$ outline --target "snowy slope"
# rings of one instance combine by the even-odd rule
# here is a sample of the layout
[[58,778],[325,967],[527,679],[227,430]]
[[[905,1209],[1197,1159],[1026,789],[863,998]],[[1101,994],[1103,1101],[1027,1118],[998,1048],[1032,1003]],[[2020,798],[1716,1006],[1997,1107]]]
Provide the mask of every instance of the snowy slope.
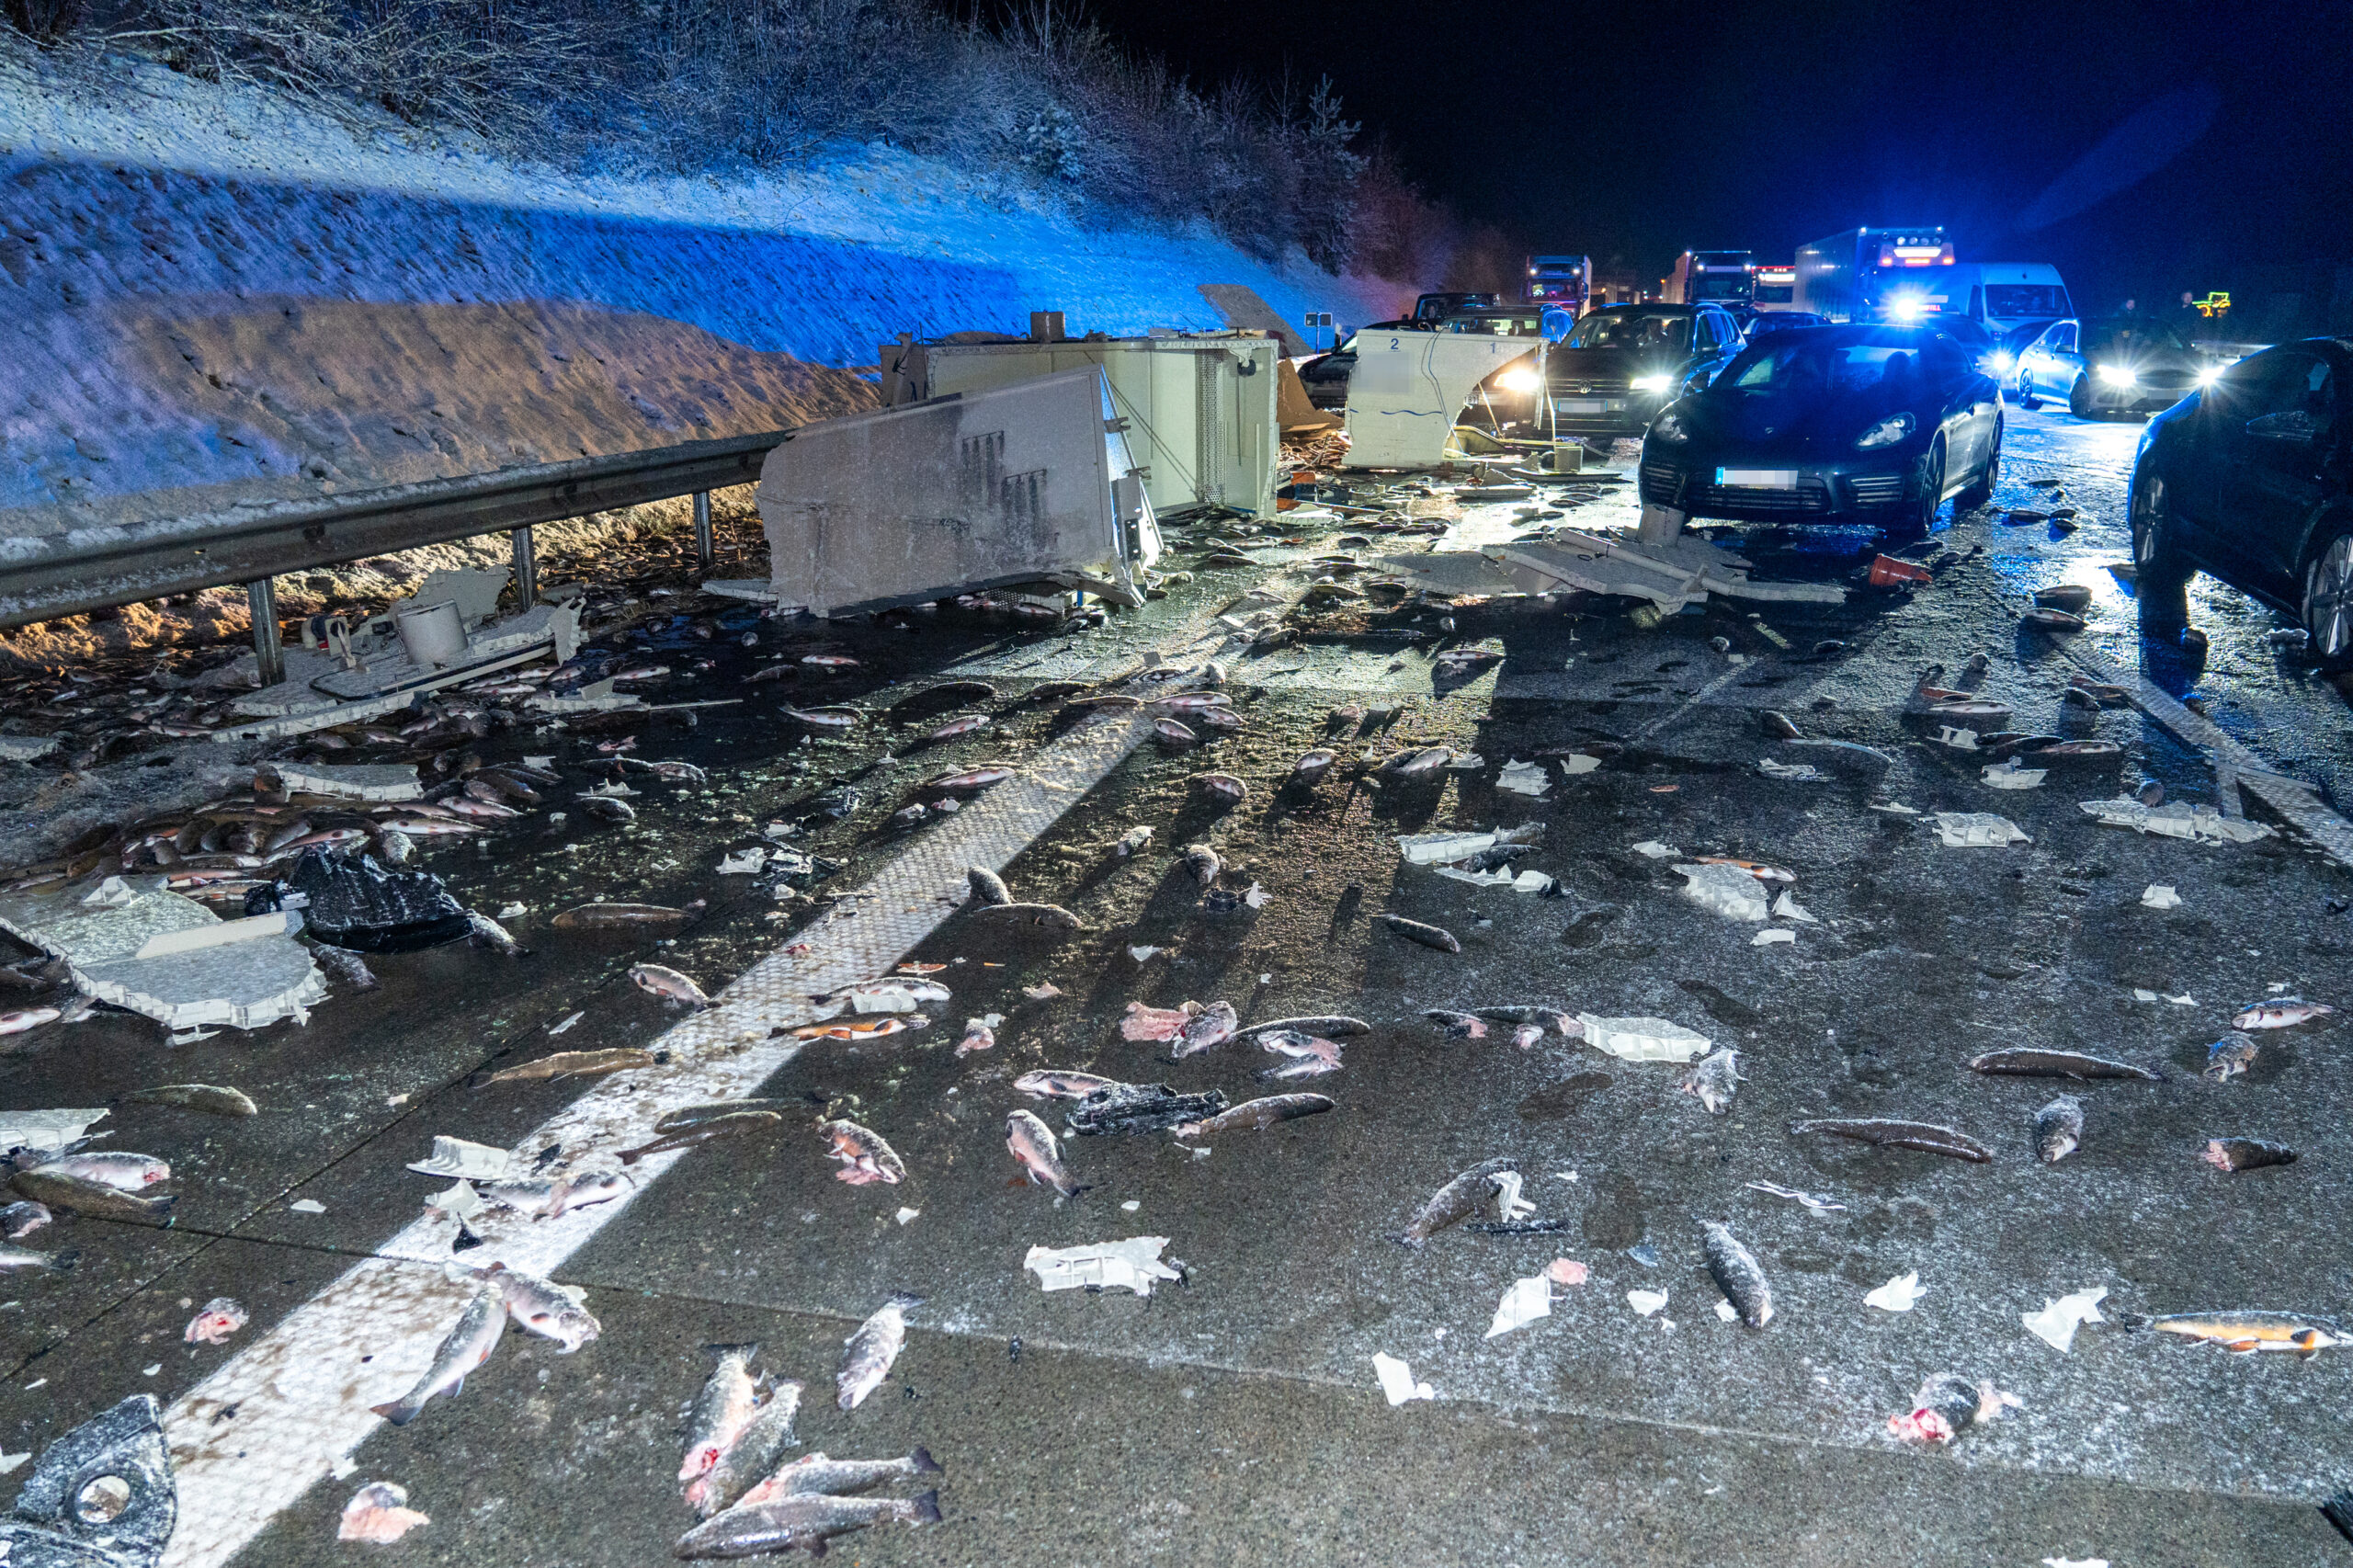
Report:
[[903,331],[1025,330],[1031,309],[1063,309],[1072,332],[1222,327],[1197,285],[1244,283],[1288,317],[1322,308],[1356,323],[1391,313],[1402,290],[1380,281],[1267,267],[1209,234],[1086,230],[1030,196],[882,148],[855,150],[810,170],[736,183],[569,176],[500,161],[478,146],[386,122],[361,131],[288,100],[128,64],[102,95],[0,66],[0,544],[70,530],[217,514],[248,504],[766,429],[868,405],[876,347]]

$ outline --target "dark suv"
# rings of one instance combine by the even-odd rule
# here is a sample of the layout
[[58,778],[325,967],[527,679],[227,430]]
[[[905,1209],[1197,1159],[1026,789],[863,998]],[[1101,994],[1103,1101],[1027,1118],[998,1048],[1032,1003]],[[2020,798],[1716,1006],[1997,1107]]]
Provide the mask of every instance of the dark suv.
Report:
[[1583,316],[1565,341],[1548,354],[1547,391],[1552,402],[1556,431],[1565,436],[1642,435],[1663,406],[1688,393],[1705,388],[1745,346],[1741,333],[1727,311],[1712,305],[1632,304],[1603,307]]

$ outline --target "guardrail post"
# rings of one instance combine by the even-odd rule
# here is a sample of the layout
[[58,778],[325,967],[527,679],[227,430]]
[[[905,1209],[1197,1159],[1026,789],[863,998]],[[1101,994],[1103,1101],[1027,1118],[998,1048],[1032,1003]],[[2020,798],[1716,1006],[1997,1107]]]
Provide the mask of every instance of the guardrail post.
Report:
[[528,610],[535,605],[538,597],[538,585],[533,530],[530,526],[512,529],[511,536],[513,567],[518,610]]
[[708,571],[714,565],[715,554],[709,491],[699,491],[693,494],[694,534],[697,560],[700,570]]
[[285,664],[276,608],[273,580],[266,577],[246,584],[259,687],[266,688],[285,681]]

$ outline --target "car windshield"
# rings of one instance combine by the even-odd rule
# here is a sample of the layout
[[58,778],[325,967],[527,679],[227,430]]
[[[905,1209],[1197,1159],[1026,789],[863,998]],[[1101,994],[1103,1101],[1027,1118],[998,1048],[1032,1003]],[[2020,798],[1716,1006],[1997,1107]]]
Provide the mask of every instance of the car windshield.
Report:
[[2052,323],[2048,319],[2039,319],[2025,323],[2006,333],[2000,341],[2002,348],[2014,355],[2021,352],[2040,336]]
[[2071,303],[2063,287],[2053,284],[1987,284],[1984,290],[1984,312],[1989,318],[2002,320],[2030,316],[2047,321],[2062,317],[2070,312]]
[[2085,351],[2090,354],[2124,354],[2163,350],[2188,351],[2188,347],[2169,324],[2124,316],[2086,324],[2083,334]]
[[1994,347],[1993,335],[1982,324],[1968,317],[1953,315],[1938,315],[1924,324],[1960,341],[1965,347],[1980,353]]
[[1642,311],[1601,311],[1585,316],[1571,335],[1568,346],[1574,348],[1607,348],[1680,355],[1686,352],[1690,339],[1692,318],[1688,314]]
[[1742,353],[1714,385],[1743,394],[1809,394],[1845,395],[1881,391],[1899,401],[1909,399],[1918,389],[1923,358],[1933,371],[1960,358],[1963,351],[1954,340],[1939,333],[1881,329],[1849,329],[1777,335]]

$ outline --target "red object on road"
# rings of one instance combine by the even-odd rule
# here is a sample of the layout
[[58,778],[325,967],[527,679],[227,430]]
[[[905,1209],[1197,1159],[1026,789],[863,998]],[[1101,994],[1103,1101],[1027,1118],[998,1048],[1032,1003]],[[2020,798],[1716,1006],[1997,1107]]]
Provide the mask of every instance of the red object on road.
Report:
[[1929,571],[1916,564],[1881,554],[1875,557],[1869,574],[1869,582],[1871,586],[1886,587],[1907,584],[1926,584],[1933,581]]

